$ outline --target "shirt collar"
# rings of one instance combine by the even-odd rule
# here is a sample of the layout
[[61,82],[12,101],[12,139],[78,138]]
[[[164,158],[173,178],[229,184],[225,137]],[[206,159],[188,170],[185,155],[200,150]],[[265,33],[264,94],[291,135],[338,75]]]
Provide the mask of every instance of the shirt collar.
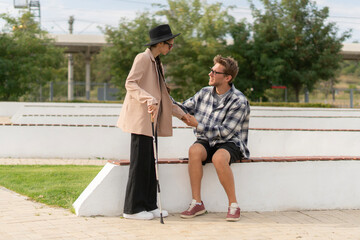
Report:
[[150,48],[148,48],[145,50],[145,54],[146,52],[150,57],[150,58],[154,63],[155,61],[155,59],[152,53],[151,52]]
[[[231,88],[225,93],[223,94],[230,95],[234,92],[234,90],[235,87],[233,83],[230,83]],[[218,94],[216,93],[216,89],[214,86],[213,88],[212,93],[215,97],[215,94]]]

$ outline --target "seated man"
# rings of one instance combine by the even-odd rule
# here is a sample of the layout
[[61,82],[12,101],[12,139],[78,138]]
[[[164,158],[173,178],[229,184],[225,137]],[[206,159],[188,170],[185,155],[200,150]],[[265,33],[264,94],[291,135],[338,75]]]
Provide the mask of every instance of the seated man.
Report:
[[237,221],[240,217],[240,209],[236,199],[234,178],[230,165],[234,161],[249,157],[249,151],[247,147],[248,130],[250,109],[249,103],[243,93],[236,89],[232,82],[235,78],[238,72],[238,66],[237,61],[230,57],[225,58],[219,55],[214,58],[214,65],[211,69],[209,75],[209,86],[202,89],[182,104],[184,109],[189,113],[187,124],[195,128],[194,130],[197,140],[189,149],[189,158],[188,169],[190,180],[193,199],[188,209],[180,214],[182,218],[190,218],[206,213],[204,204],[201,198],[201,182],[203,174],[202,166],[207,162],[212,162],[215,168],[220,181],[227,195],[229,202],[228,213],[226,219],[228,221]]

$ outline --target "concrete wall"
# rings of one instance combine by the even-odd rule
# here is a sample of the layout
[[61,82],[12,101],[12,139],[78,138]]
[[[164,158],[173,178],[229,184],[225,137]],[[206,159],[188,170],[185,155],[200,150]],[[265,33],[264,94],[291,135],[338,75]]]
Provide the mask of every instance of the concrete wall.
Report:
[[[94,159],[98,158],[113,159],[129,159],[130,151],[130,134],[122,132],[119,128],[95,127],[71,127],[37,126],[0,126],[0,157],[25,158],[89,158]],[[178,157],[186,157],[189,146],[196,140],[191,129],[174,129],[174,137],[160,138],[159,143],[160,148],[159,157],[163,158]],[[184,142],[179,143],[179,140]]]
[[[129,159],[130,138],[130,134],[122,132],[119,128],[99,127],[26,126],[0,126],[0,157],[25,158],[89,158],[94,159],[98,158],[113,159]],[[250,130],[248,144],[252,157],[277,156],[360,156],[360,131],[306,131]],[[170,158],[187,157],[188,148],[196,140],[191,129],[174,129],[174,137],[159,138],[159,158]]]
[[[8,103],[0,102],[0,116],[11,116],[12,123],[23,124],[98,124],[115,125],[122,106],[121,104],[108,104],[68,103]],[[291,128],[314,129],[360,129],[360,110],[356,109],[293,108],[275,107],[259,107],[255,106],[251,108],[251,113],[250,128]],[[173,118],[174,126],[187,126],[182,122],[176,118]]]
[[9,117],[13,116],[25,103],[21,102],[0,102],[0,116],[4,116]]
[[[268,162],[235,164],[231,166],[234,174],[237,198],[242,211],[268,211],[301,210],[342,209],[360,209],[360,203],[360,161],[309,161],[307,162]],[[128,173],[128,166],[119,166],[108,163],[74,203],[74,207],[77,215],[82,216],[102,215],[109,216],[117,216],[122,214]],[[159,170],[162,204],[163,208],[171,212],[180,212],[186,209],[191,200],[191,195],[189,179],[187,171],[187,164],[161,164]],[[212,164],[207,164],[204,168],[204,174],[202,188],[202,198],[207,210],[213,212],[227,212],[227,197],[217,178],[216,172]]]

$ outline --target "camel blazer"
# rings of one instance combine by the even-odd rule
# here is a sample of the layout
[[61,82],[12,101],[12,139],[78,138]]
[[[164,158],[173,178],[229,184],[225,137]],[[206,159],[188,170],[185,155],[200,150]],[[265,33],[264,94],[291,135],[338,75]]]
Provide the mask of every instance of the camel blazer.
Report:
[[155,123],[158,132],[158,136],[172,136],[172,114],[180,119],[185,113],[180,107],[174,104],[167,91],[165,83],[162,79],[159,82],[159,76],[157,72],[157,68],[155,59],[152,54],[149,48],[146,51],[137,55],[135,59],[129,74],[126,80],[125,87],[127,91],[125,98],[117,124],[117,126],[126,132],[149,136],[152,136],[152,132],[150,114],[148,113],[147,106],[157,103],[160,108],[159,116],[155,116]]

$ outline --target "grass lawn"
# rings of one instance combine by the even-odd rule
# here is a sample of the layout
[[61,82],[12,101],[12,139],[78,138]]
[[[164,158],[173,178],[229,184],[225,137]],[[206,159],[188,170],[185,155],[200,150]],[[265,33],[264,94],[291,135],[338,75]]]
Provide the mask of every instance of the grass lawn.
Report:
[[6,188],[31,198],[31,199],[48,205],[57,206],[73,210],[72,204],[102,168],[104,166],[89,166],[67,165],[0,165],[0,185]]

